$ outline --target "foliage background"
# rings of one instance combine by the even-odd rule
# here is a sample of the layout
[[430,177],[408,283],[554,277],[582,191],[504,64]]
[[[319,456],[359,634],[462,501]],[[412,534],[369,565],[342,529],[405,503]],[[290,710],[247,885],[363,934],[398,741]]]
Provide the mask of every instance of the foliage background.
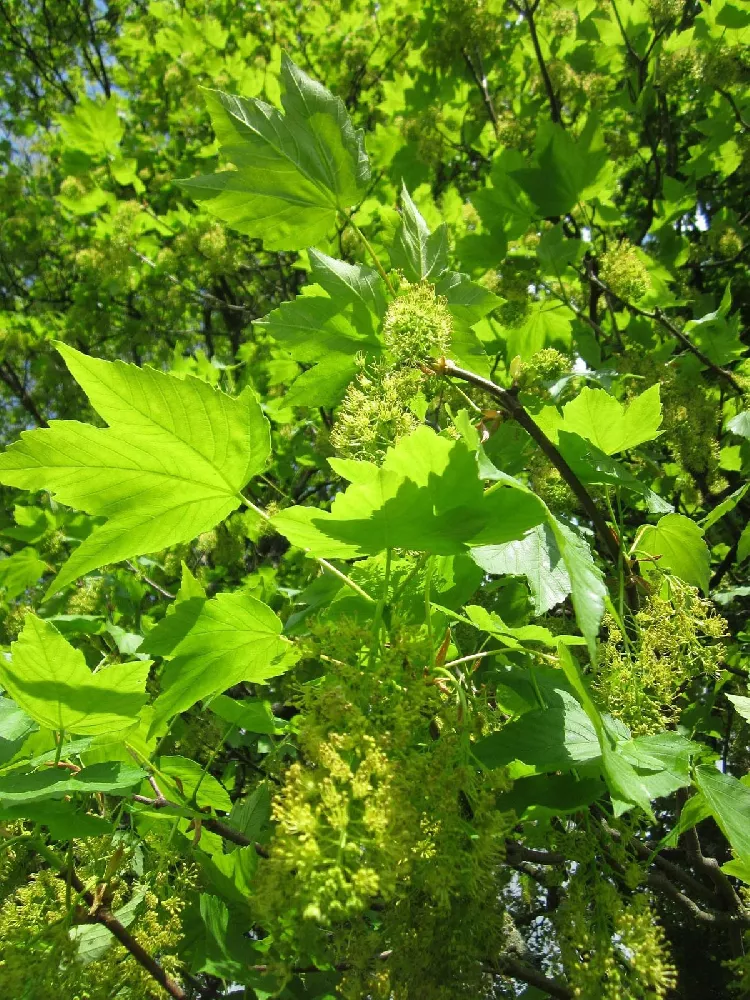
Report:
[[[601,673],[589,672],[597,704],[640,733],[672,732],[699,743],[689,780],[656,796],[652,821],[637,807],[606,828],[592,806],[510,810],[510,756],[476,792],[471,815],[455,813],[472,780],[443,761],[429,806],[504,844],[503,858],[473,857],[456,832],[437,845],[439,862],[414,877],[407,910],[356,922],[364,903],[336,920],[335,943],[307,939],[279,852],[256,876],[204,828],[199,840],[185,817],[165,820],[115,793],[74,800],[106,817],[119,836],[80,837],[0,798],[5,818],[1,983],[7,996],[160,996],[153,975],[118,945],[82,969],[73,926],[89,929],[71,877],[59,879],[44,852],[52,849],[94,894],[107,885],[111,910],[132,906],[132,930],[189,996],[223,996],[225,983],[243,982],[249,996],[380,996],[540,995],[721,997],[746,991],[747,785],[708,818],[651,862],[650,853],[677,825],[701,767],[713,765],[741,780],[749,767],[746,701],[747,664],[747,401],[749,78],[750,15],[740,2],[563,0],[262,4],[0,0],[2,167],[0,171],[0,373],[4,445],[54,419],[101,421],[53,345],[60,341],[86,355],[195,376],[234,395],[251,385],[271,426],[271,461],[245,495],[270,513],[295,504],[324,508],[344,484],[328,463],[337,444],[364,435],[362,421],[342,435],[340,396],[356,372],[354,347],[333,391],[294,382],[317,357],[264,318],[311,286],[314,260],[301,243],[278,250],[222,221],[178,181],[217,170],[219,150],[202,87],[280,103],[282,52],[341,99],[364,140],[373,168],[353,219],[382,263],[393,262],[406,189],[432,232],[445,223],[451,268],[474,280],[460,364],[515,390],[553,439],[560,429],[550,409],[597,387],[626,402],[659,385],[663,420],[653,434],[620,450],[602,431],[618,421],[610,407],[572,416],[565,427],[619,462],[614,470],[589,450],[575,470],[628,547],[639,542],[640,566],[611,565],[603,540],[588,535],[616,606],[647,576],[654,590],[639,613],[634,652],[610,616],[601,635]],[[240,681],[228,690],[234,699],[268,697],[292,729],[227,734],[227,720],[195,707],[178,716],[157,754],[207,767],[206,786],[250,843],[282,845],[285,810],[305,799],[294,760],[326,770],[315,683],[327,658],[370,661],[371,634],[348,607],[326,616],[331,576],[249,508],[184,544],[94,570],[51,597],[49,581],[95,522],[38,490],[32,497],[4,485],[0,561],[4,649],[20,636],[28,610],[55,621],[88,661],[132,662],[140,639],[164,618],[173,598],[241,592],[267,604],[305,650],[302,664],[266,689]],[[498,698],[496,668],[530,669],[524,653],[506,651],[491,668],[465,680],[470,707],[430,702],[416,682],[358,730],[352,718],[375,695],[347,676],[351,715],[341,729],[365,741],[432,711],[459,740],[467,710],[472,743],[524,713],[510,695]],[[429,396],[431,425],[444,429],[466,405],[497,468],[527,481],[556,514],[588,524],[552,465],[486,395],[466,384],[469,403],[454,390]],[[577,633],[569,600],[536,622],[525,581],[506,554],[451,603],[445,582],[436,603],[481,605],[513,628],[539,623],[556,635]],[[378,662],[385,678],[398,658],[435,664],[435,643],[405,610]],[[9,777],[56,746],[51,728],[17,737],[10,724],[0,732]],[[316,245],[319,252],[356,264],[373,264],[357,231],[341,216]],[[384,873],[412,843],[396,823],[370,850]],[[448,660],[476,652],[481,644],[465,620],[454,627]],[[452,865],[461,872],[445,913],[425,903]],[[421,758],[394,737],[387,754],[419,782]],[[665,548],[667,504],[689,522]],[[378,558],[355,580],[366,590],[383,586]],[[256,877],[268,898],[259,912],[245,909]],[[652,575],[662,570],[681,580],[664,593]],[[118,758],[87,748],[86,765]],[[495,872],[483,895],[476,872]],[[712,597],[706,605],[685,583]]]

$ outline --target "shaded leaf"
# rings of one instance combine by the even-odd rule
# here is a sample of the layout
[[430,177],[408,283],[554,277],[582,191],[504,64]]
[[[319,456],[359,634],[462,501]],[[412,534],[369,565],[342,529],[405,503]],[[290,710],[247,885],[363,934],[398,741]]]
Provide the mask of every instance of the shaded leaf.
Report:
[[224,593],[209,601],[194,599],[183,602],[148,634],[142,648],[151,654],[172,658],[161,674],[162,692],[154,704],[153,732],[161,721],[187,709],[198,701],[219,693],[242,681],[260,683],[285,671],[294,662],[295,652],[290,642],[281,636],[281,623],[273,611],[260,601],[244,593]]
[[30,490],[49,489],[58,501],[108,519],[77,548],[48,589],[53,593],[94,568],[192,539],[217,524],[242,503],[238,492],[265,464],[270,449],[267,423],[251,388],[235,399],[192,376],[183,379],[154,370],[93,359],[62,344],[58,346],[69,368],[109,427],[101,428],[72,421],[52,421],[49,428],[27,432],[0,457],[0,482]]
[[136,724],[139,711],[146,701],[145,686],[150,666],[150,661],[114,664],[92,673],[86,664],[83,654],[68,643],[52,624],[29,613],[19,639],[11,645],[12,656],[9,662],[0,657],[0,682],[20,707],[41,726],[80,735],[100,735],[127,728]]

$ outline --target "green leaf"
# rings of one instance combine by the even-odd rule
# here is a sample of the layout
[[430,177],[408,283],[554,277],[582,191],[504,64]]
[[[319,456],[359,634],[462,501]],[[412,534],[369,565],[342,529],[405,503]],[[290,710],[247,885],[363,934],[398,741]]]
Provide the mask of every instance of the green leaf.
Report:
[[355,359],[346,359],[337,355],[328,361],[318,364],[299,375],[284,395],[283,400],[285,406],[330,407],[337,405],[343,398],[349,385],[360,371]]
[[268,826],[271,816],[271,798],[268,782],[260,782],[249,796],[236,802],[229,817],[229,823],[251,841],[258,841],[262,839],[264,829]]
[[571,589],[570,579],[552,530],[548,524],[541,524],[528,531],[523,538],[499,545],[478,547],[471,550],[471,558],[485,571],[494,575],[507,575],[522,576],[527,579],[534,604],[535,613],[541,615],[565,600]]
[[662,420],[659,385],[655,384],[633,400],[625,407],[613,396],[601,389],[584,388],[578,396],[563,407],[564,421],[559,429],[575,433],[588,440],[608,456],[631,448],[657,437]]
[[376,270],[361,264],[351,264],[328,256],[311,247],[308,251],[311,267],[311,275],[314,282],[325,290],[334,301],[351,304],[359,308],[359,314],[371,312],[380,319],[384,316],[387,306],[386,290],[385,283]]
[[726,426],[728,430],[738,436],[750,438],[750,410],[741,412],[728,421]]
[[369,166],[364,150],[362,133],[354,129],[342,102],[304,73],[284,54],[281,73],[283,114],[261,100],[235,97],[220,91],[205,91],[206,102],[223,157],[237,168],[180,182],[194,199],[204,203],[207,210],[240,232],[262,239],[269,250],[298,250],[319,243],[333,227],[338,212],[345,212],[362,197],[369,177]]
[[0,701],[0,766],[11,760],[23,745],[27,737],[34,731],[38,729],[37,725],[26,712],[10,699],[2,697]]
[[134,765],[115,762],[90,765],[75,773],[66,770],[55,768],[26,773],[14,773],[0,778],[0,807],[5,808],[9,806],[31,804],[50,799],[60,799],[67,795],[100,793],[119,794],[135,788],[146,776],[146,772]]
[[232,810],[232,802],[227,791],[214,776],[206,772],[199,762],[182,756],[166,756],[158,758],[157,765],[160,775],[167,775],[182,794],[192,803],[202,810],[208,808],[228,813]]
[[564,215],[571,211],[580,200],[592,199],[606,188],[609,154],[606,146],[597,138],[595,118],[591,115],[579,140],[574,140],[562,126],[544,121],[537,130],[537,165],[513,170],[511,174],[536,205],[538,216],[545,218]]
[[199,905],[203,936],[197,944],[193,971],[205,973],[235,982],[243,982],[247,975],[248,950],[249,944],[237,922],[233,919],[225,902],[217,896],[201,893]]
[[256,321],[255,326],[264,330],[280,344],[295,360],[304,364],[316,363],[323,360],[331,361],[335,355],[351,359],[359,352],[378,353],[383,349],[380,340],[372,334],[371,330],[358,328],[353,321],[353,312],[340,301],[324,296],[309,292],[283,304],[262,320]]
[[653,773],[641,773],[641,781],[647,789],[650,800],[667,796],[678,789],[691,785],[690,764],[691,756],[700,750],[700,746],[677,733],[665,732],[647,736],[643,736],[619,745],[617,749],[634,767]]
[[695,770],[695,783],[707,802],[716,821],[736,853],[743,859],[750,860],[750,789],[730,774],[719,772],[714,765],[699,765]]
[[589,545],[575,530],[550,515],[549,522],[570,581],[571,597],[578,625],[587,642],[592,661],[596,659],[596,641],[604,611],[605,600],[607,593],[603,575],[593,558]]
[[512,809],[520,820],[546,819],[550,817],[580,812],[603,795],[605,786],[600,776],[585,777],[578,774],[579,768],[576,768],[576,773],[569,773],[536,775],[516,780],[511,791],[502,795],[499,800],[500,810]]
[[479,739],[474,747],[475,754],[484,765],[492,768],[506,765],[515,760],[519,760],[541,772],[568,771],[582,763],[600,758],[601,748],[596,729],[578,701],[565,690],[559,688],[549,700],[548,707],[524,714],[519,720],[506,724],[500,731]]
[[281,636],[281,622],[265,604],[244,593],[224,593],[209,601],[194,599],[182,603],[147,635],[142,648],[153,655],[172,658],[161,675],[162,693],[154,704],[153,732],[161,721],[187,709],[198,701],[222,692],[242,681],[260,683],[287,670],[296,658],[293,645]]
[[49,428],[27,432],[0,457],[0,482],[30,490],[49,489],[58,501],[108,519],[78,547],[48,589],[50,595],[95,568],[186,541],[213,527],[241,504],[239,491],[265,464],[270,448],[267,423],[251,388],[234,399],[195,377],[178,378],[155,370],[93,359],[62,344],[58,346],[69,368],[109,427],[101,428],[72,421],[52,421]]
[[474,455],[464,442],[439,437],[432,429],[423,425],[389,449],[380,468],[369,462],[336,463],[336,469],[355,481],[346,491],[336,496],[329,513],[315,508],[294,507],[275,516],[271,523],[294,544],[309,550],[318,557],[346,558],[380,552],[395,547],[431,552],[438,555],[454,555],[467,550],[470,544],[497,543],[518,537],[544,517],[544,507],[532,493],[508,488],[485,496]]
[[239,730],[255,733],[272,735],[284,730],[285,725],[282,720],[276,719],[273,714],[270,702],[259,699],[249,699],[237,700],[220,694],[211,701],[209,707],[210,711],[226,722],[230,723]]
[[151,661],[115,664],[92,673],[86,664],[83,654],[68,643],[52,624],[29,613],[19,639],[11,645],[12,656],[9,662],[0,657],[0,682],[19,706],[42,727],[82,735],[106,734],[133,726],[137,721],[138,712],[146,702],[145,687]]
[[0,559],[0,589],[5,591],[4,596],[6,600],[12,601],[28,588],[33,586],[49,569],[46,563],[41,559],[33,548],[27,547],[10,556]]
[[740,535],[738,542],[736,559],[738,564],[742,563],[746,559],[750,556],[750,521],[743,529]]
[[72,801],[48,799],[43,801],[33,802],[25,801],[21,803],[0,808],[0,821],[26,820],[47,828],[52,838],[64,843],[72,840],[112,835],[112,823],[100,816],[85,812]]
[[704,532],[708,530],[735,507],[744,497],[750,487],[750,483],[745,483],[728,497],[717,505],[702,521],[701,526]]
[[175,599],[175,604],[171,606],[167,613],[169,613],[179,604],[195,598],[200,599],[205,599],[206,595],[205,590],[201,583],[196,579],[184,561],[181,561],[181,580],[180,587]]
[[[84,966],[102,959],[113,945],[116,940],[109,929],[101,923],[76,925],[68,931],[70,939],[77,945],[76,957]],[[127,903],[112,913],[123,927],[129,927],[135,919],[145,894],[145,890],[138,890]]]
[[666,514],[655,526],[646,526],[638,542],[638,549],[658,559],[659,568],[669,571],[694,586],[708,593],[710,566],[710,554],[703,536],[703,530],[691,519],[680,514]]
[[57,117],[66,143],[70,148],[98,157],[115,156],[124,133],[124,126],[117,115],[117,98],[111,97],[102,102],[82,96],[71,115]]
[[750,722],[750,697],[729,694],[727,697],[734,706],[736,712],[744,719]]
[[407,279],[413,283],[428,279],[435,282],[447,268],[448,258],[448,239],[447,226],[443,222],[433,234],[410,196],[404,184],[402,184],[401,198],[402,204],[401,219],[392,244],[389,250],[392,266],[401,270]]

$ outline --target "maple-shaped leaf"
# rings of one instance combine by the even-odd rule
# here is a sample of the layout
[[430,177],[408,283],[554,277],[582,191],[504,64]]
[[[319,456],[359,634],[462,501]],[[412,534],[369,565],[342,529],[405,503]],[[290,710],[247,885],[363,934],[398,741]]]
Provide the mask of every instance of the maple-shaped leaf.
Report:
[[12,644],[10,662],[0,658],[0,683],[19,706],[41,726],[79,735],[97,735],[110,733],[135,725],[139,711],[146,702],[145,686],[151,662],[142,660],[117,664],[92,672],[87,665],[83,653],[69,644],[50,622],[29,613],[19,639]]
[[173,657],[161,675],[162,692],[154,704],[153,730],[157,729],[161,721],[189,708],[199,700],[217,695],[243,680],[259,684],[286,671],[296,661],[298,654],[289,640],[281,636],[281,622],[271,609],[260,601],[245,593],[223,593],[210,600],[192,599],[181,603],[172,615],[165,617],[147,636],[142,649],[152,655]]
[[473,545],[497,544],[518,538],[545,518],[545,507],[531,492],[505,488],[489,495],[484,492],[474,454],[464,442],[438,436],[431,428],[422,425],[389,449],[381,467],[365,461],[329,460],[334,469],[352,484],[336,496],[329,512],[305,506],[294,506],[274,516],[272,524],[294,544],[309,550],[317,557],[351,558],[399,547],[441,555],[458,555]]
[[233,96],[217,90],[206,91],[206,101],[223,158],[237,168],[181,181],[194,199],[205,203],[207,210],[241,233],[263,239],[267,250],[298,250],[319,242],[333,226],[338,211],[345,211],[362,198],[369,178],[369,168],[361,131],[354,129],[342,101],[304,73],[285,54],[281,67],[282,103],[285,113],[260,100]]
[[56,592],[87,572],[102,566],[187,541],[215,526],[243,502],[239,492],[264,465],[270,450],[268,423],[251,388],[234,398],[190,375],[184,379],[152,369],[94,359],[64,345],[57,347],[96,411],[110,426],[102,428],[74,421],[52,421],[49,428],[25,432],[0,458],[0,483],[33,491],[47,490],[61,503],[107,519],[73,553],[51,585],[47,594]]

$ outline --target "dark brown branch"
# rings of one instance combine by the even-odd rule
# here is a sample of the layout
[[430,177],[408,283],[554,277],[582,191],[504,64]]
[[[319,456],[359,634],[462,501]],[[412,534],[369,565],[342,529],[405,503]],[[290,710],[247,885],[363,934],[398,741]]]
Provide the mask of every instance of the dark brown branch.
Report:
[[701,909],[692,899],[683,893],[661,873],[652,872],[647,877],[647,885],[656,891],[666,896],[687,912],[698,922],[720,927],[735,928],[750,927],[750,916],[743,913],[732,913],[724,911],[709,911]]
[[497,113],[489,90],[487,78],[481,63],[481,57],[479,57],[479,70],[475,65],[467,49],[462,47],[462,53],[466,64],[480,92],[484,104],[494,129],[496,138],[499,138],[499,123]]
[[117,918],[107,906],[102,904],[85,886],[75,871],[58,863],[52,852],[44,849],[39,853],[56,868],[61,878],[65,880],[87,904],[90,911],[87,921],[100,924],[108,929],[133,957],[169,995],[177,1000],[188,1000],[187,995],[175,980],[171,978],[153,957],[140,944]]
[[[691,353],[700,360],[702,364],[728,383],[736,393],[742,395],[743,389],[735,379],[731,372],[717,365],[689,339],[687,335],[674,324],[665,314],[660,307],[656,307],[652,313],[616,296],[631,313],[657,322],[674,337]],[[614,295],[610,287],[597,276],[590,273],[585,276],[609,295]]]
[[34,401],[22,383],[18,375],[9,362],[5,361],[0,364],[0,379],[16,396],[23,407],[35,421],[39,427],[45,428],[49,426],[47,421],[38,409]]
[[719,94],[727,100],[738,123],[744,131],[750,131],[750,123],[744,119],[743,115],[734,98],[730,92],[718,87],[716,89]]
[[528,848],[519,843],[511,841],[506,841],[506,856],[509,861],[514,862],[527,862],[537,864],[554,866],[563,865],[566,861],[564,855],[560,853]]
[[541,49],[534,14],[539,5],[539,0],[532,4],[527,2],[522,5],[510,0],[512,7],[525,18],[528,24],[532,42],[541,76],[543,81],[550,108],[550,115],[553,123],[563,126],[559,100],[554,88]]
[[549,978],[535,968],[515,958],[508,956],[501,956],[496,962],[492,970],[494,974],[504,975],[525,983],[538,989],[557,1000],[572,1000],[573,995],[572,991],[562,984]]
[[[257,856],[268,858],[268,850],[262,844],[252,841],[238,830],[217,819],[206,816],[198,815],[194,818],[204,828],[231,842],[241,846],[253,846]],[[136,794],[132,796],[132,800],[154,809],[171,808],[179,810],[186,807],[171,801],[159,793],[153,798]],[[152,787],[156,787],[152,782]]]
[[615,565],[619,565],[621,554],[620,545],[588,492],[557,448],[536,423],[514,394],[502,388],[491,381],[456,365],[450,360],[442,359],[432,367],[435,374],[442,374],[465,381],[484,391],[498,402],[502,408],[526,430],[541,450],[557,469],[564,480],[574,494],[593,525],[607,554]]

